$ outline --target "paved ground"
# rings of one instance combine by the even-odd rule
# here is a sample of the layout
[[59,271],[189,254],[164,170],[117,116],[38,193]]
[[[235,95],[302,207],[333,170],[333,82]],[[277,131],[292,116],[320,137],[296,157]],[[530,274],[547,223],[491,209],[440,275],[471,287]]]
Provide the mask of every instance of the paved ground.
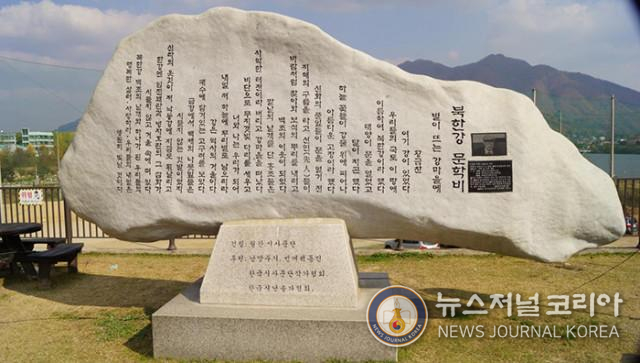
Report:
[[[175,254],[200,254],[209,255],[213,247],[215,240],[211,239],[176,239],[177,250],[168,252],[167,248],[170,243],[166,240],[150,243],[130,242],[109,238],[97,238],[95,239],[78,239],[73,241],[86,243],[83,252],[122,253],[152,253]],[[635,251],[638,244],[638,236],[626,236],[621,239],[608,245],[594,249],[586,250],[580,253],[608,252],[612,253],[625,252],[631,252]],[[355,254],[362,255],[366,255],[378,252],[387,252],[394,253],[396,251],[384,250],[384,243],[385,239],[353,239]],[[483,254],[486,252],[482,252],[459,248],[443,248],[428,251],[435,254],[457,254],[461,255],[476,254]]]

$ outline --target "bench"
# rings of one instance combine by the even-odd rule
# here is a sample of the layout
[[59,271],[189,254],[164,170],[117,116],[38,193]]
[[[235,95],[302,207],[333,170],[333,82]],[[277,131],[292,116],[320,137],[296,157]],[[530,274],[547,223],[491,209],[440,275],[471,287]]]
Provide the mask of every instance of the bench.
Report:
[[41,287],[49,287],[51,284],[50,277],[51,267],[59,262],[68,262],[68,272],[75,273],[78,271],[77,266],[77,256],[81,251],[84,245],[83,243],[69,243],[71,244],[61,243],[50,249],[43,251],[37,251],[25,252],[16,254],[14,262],[34,263],[38,263],[38,279]]
[[36,244],[47,244],[47,249],[52,249],[58,245],[66,243],[66,238],[22,238],[21,241],[25,249],[31,252]]

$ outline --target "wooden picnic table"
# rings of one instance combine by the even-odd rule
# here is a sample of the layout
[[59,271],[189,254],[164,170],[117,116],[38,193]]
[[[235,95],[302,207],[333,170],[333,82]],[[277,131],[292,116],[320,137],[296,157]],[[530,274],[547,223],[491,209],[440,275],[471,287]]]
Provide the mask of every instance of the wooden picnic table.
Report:
[[[68,272],[77,272],[77,254],[81,252],[83,245],[82,243],[73,243],[65,244],[63,239],[58,238],[40,239],[31,239],[21,240],[20,235],[33,233],[42,230],[42,225],[38,223],[10,223],[6,224],[0,224],[0,236],[2,239],[2,244],[0,244],[0,250],[11,251],[15,251],[15,259],[12,265],[12,271],[16,263],[20,263],[27,274],[34,277],[37,276],[42,286],[50,286],[50,275],[51,267],[58,262],[68,262]],[[37,243],[46,243],[50,249],[44,251],[33,251],[33,246]],[[39,267],[37,274],[33,263],[37,263]]]
[[21,234],[27,234],[37,232],[43,229],[41,223],[5,223],[0,225],[0,236],[4,242],[8,240],[17,238],[19,240]]
[[[27,252],[22,243],[20,237],[21,234],[28,234],[40,231],[42,229],[42,225],[38,223],[6,223],[4,224],[0,224],[0,236],[2,239],[2,245],[0,250],[11,251],[18,253],[23,253]],[[26,272],[32,276],[36,276],[36,271],[32,263],[23,263],[22,265]]]

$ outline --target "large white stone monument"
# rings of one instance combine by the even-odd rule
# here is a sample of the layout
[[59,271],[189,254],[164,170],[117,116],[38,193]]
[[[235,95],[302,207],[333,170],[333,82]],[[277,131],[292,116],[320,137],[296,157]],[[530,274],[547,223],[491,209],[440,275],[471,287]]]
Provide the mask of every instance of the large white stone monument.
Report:
[[367,330],[364,310],[375,289],[386,284],[384,276],[358,276],[347,232],[356,237],[388,237],[436,241],[481,250],[547,261],[561,261],[579,250],[616,240],[625,231],[622,211],[612,179],[581,156],[571,142],[550,128],[535,105],[523,95],[473,82],[448,82],[410,74],[342,44],[311,24],[275,14],[218,8],[197,16],[166,15],[121,42],[105,71],[62,164],[60,178],[67,201],[77,213],[94,222],[112,237],[136,241],[153,241],[195,233],[220,234],[205,278],[153,314],[154,355],[171,357],[241,359],[395,359],[395,350],[376,342]]
[[535,105],[522,94],[473,82],[448,82],[407,73],[392,65],[345,46],[311,24],[276,14],[217,8],[197,16],[169,15],[161,18],[121,42],[100,81],[63,162],[60,178],[68,201],[77,213],[97,223],[111,236],[127,240],[150,241],[195,233],[214,234],[225,220],[332,217],[345,220],[352,237],[392,237],[444,242],[470,248],[548,261],[563,260],[581,249],[611,242],[624,232],[623,214],[611,178],[582,157],[571,142],[551,129]]

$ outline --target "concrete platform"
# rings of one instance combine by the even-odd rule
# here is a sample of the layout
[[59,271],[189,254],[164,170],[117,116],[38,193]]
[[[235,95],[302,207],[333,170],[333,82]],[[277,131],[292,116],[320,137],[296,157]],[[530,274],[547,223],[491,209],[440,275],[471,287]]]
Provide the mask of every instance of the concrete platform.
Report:
[[157,311],[152,316],[153,341],[154,357],[161,358],[247,360],[259,359],[268,360],[294,360],[308,362],[322,362],[331,358],[355,361],[377,360],[388,361],[397,361],[397,349],[379,343],[370,333],[365,319],[367,306],[370,300],[379,289],[389,285],[388,275],[379,273],[361,273],[357,308],[279,307],[272,307],[252,305],[199,304],[199,292],[202,279],[196,282]]

